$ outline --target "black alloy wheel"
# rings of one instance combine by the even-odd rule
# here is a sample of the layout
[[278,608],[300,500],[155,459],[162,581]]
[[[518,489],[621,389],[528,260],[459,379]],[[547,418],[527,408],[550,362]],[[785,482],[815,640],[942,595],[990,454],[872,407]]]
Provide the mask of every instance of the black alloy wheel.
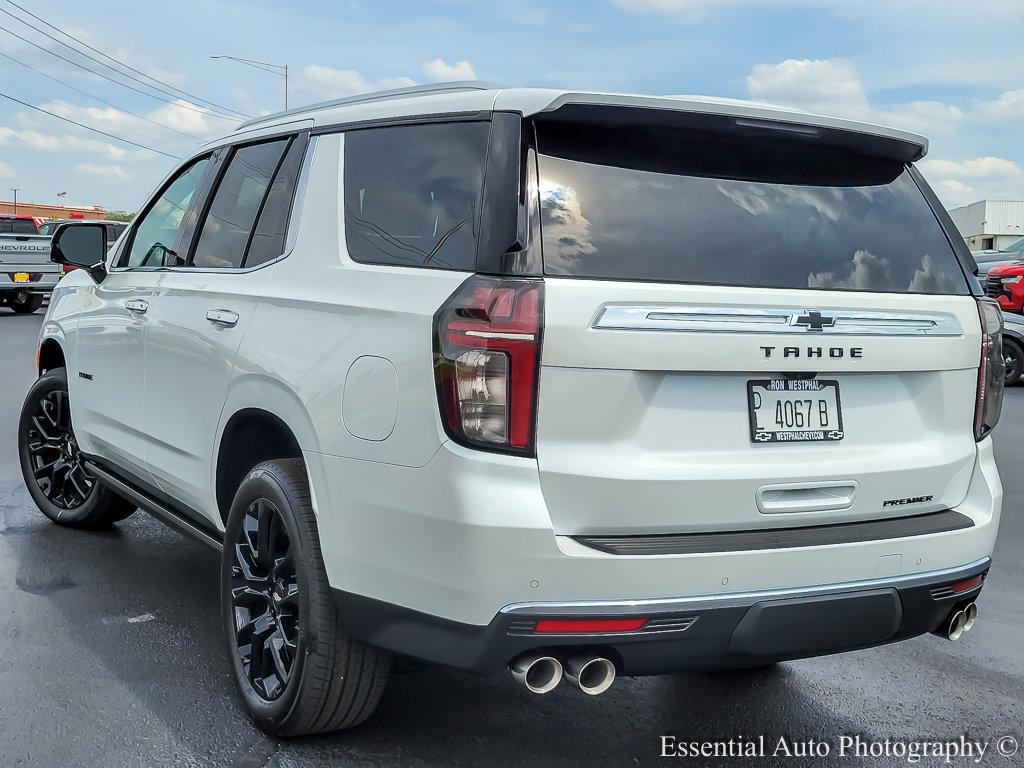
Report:
[[221,568],[222,616],[230,669],[246,708],[260,728],[276,736],[297,736],[350,728],[363,722],[373,711],[383,694],[391,664],[389,653],[361,644],[348,636],[326,573],[305,463],[300,458],[266,460],[253,468],[240,483],[226,520]]
[[245,674],[258,695],[266,701],[275,701],[287,687],[298,652],[298,629],[300,612],[298,578],[291,544],[284,521],[277,506],[270,499],[258,498],[248,505],[238,538],[233,544],[233,557],[231,569],[230,597],[234,615],[235,641]]
[[1021,346],[1015,341],[1004,338],[1002,343],[1003,345],[1003,353],[1005,364],[1005,386],[1011,386],[1017,384],[1024,372],[1024,357]]
[[96,482],[85,469],[78,445],[71,428],[70,409],[67,392],[57,390],[49,392],[37,400],[35,410],[28,428],[26,446],[34,480],[42,494],[50,503],[63,510],[74,510],[86,503],[93,492]]
[[19,418],[18,431],[18,452],[23,478],[30,495],[41,512],[51,520],[62,525],[83,529],[107,529],[112,523],[125,519],[136,510],[134,503],[121,497],[90,474],[74,432],[66,369],[54,368],[41,375],[27,393]]

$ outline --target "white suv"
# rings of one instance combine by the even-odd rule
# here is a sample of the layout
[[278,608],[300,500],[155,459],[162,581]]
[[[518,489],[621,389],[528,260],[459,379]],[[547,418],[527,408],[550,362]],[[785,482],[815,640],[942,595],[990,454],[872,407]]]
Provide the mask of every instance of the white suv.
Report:
[[956,638],[973,624],[998,525],[1002,493],[990,437],[1002,400],[1001,318],[971,273],[970,253],[913,164],[927,151],[925,139],[901,131],[738,102],[519,89],[460,83],[361,96],[261,118],[198,151],[167,178],[108,256],[103,227],[67,224],[53,237],[53,259],[77,267],[56,288],[42,329],[38,380],[26,399],[19,435],[25,480],[41,511],[61,524],[95,529],[141,508],[222,551],[222,600],[229,661],[247,706],[261,727],[284,736],[347,727],[366,719],[382,694],[393,654],[484,673],[507,667],[532,691],[547,692],[566,675],[586,693],[601,693],[615,677],[766,664],[901,640],[933,631]]

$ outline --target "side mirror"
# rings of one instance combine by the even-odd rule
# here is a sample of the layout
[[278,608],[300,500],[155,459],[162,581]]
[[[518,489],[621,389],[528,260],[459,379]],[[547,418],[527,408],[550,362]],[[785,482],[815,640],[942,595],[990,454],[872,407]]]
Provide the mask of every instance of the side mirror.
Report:
[[79,268],[87,270],[96,278],[105,274],[105,261],[107,253],[106,232],[104,225],[90,222],[63,223],[56,228],[51,240],[50,261],[71,268]]

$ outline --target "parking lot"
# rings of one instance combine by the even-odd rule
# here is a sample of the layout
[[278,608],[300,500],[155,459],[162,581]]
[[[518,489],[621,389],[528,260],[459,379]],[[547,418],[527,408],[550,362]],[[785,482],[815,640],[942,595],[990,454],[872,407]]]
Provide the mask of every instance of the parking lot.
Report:
[[[1009,391],[995,440],[1006,497],[993,571],[982,596],[978,626],[958,644],[926,636],[902,644],[835,657],[788,663],[767,671],[620,680],[607,695],[591,699],[565,685],[546,697],[532,696],[503,675],[485,679],[443,669],[426,669],[395,676],[375,717],[355,732],[279,743],[258,733],[245,715],[225,665],[218,610],[217,556],[139,512],[108,533],[83,533],[52,526],[35,510],[22,484],[15,451],[16,416],[33,375],[35,344],[43,313],[21,317],[0,310],[0,661],[0,766],[262,766],[649,765],[661,763],[661,736],[712,741],[763,735],[770,741],[815,739],[836,745],[842,735],[860,734],[872,740],[1024,738],[1024,608],[1020,597],[1024,582],[1024,524],[1021,519],[1024,478],[1024,387]],[[842,764],[904,765],[905,758],[854,758]],[[984,765],[1019,765],[1022,757],[1001,757],[992,746]],[[758,761],[762,766],[795,762],[781,754]],[[809,762],[836,764],[835,754]]]

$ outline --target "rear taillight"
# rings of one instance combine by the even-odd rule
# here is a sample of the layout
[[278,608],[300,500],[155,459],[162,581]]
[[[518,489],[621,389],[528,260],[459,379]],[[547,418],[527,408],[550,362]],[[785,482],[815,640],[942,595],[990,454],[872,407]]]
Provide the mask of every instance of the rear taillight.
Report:
[[978,299],[982,333],[981,356],[978,377],[975,423],[975,440],[982,440],[996,425],[1000,416],[1004,390],[1005,372],[1005,362],[1002,352],[1002,317],[998,304],[990,299]]
[[472,447],[533,456],[535,448],[535,415],[543,313],[543,282],[539,279],[503,278],[475,274],[461,285],[435,315],[435,374],[442,421],[449,436],[458,443]]

